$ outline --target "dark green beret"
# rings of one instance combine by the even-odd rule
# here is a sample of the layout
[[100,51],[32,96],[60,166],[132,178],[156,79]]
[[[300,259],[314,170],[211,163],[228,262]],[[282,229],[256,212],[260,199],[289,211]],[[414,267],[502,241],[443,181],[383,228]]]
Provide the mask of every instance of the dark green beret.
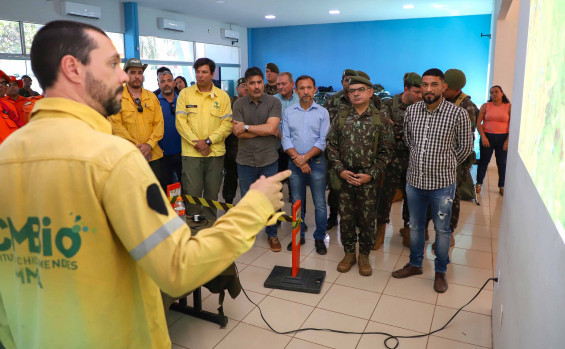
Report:
[[277,74],[279,73],[279,69],[277,65],[274,63],[269,63],[266,65],[266,69],[268,69],[272,72],[276,73]]
[[239,85],[246,83],[246,81],[244,77],[240,78],[237,81],[237,87],[239,87]]
[[344,69],[342,76],[342,80],[346,77],[356,76],[357,74],[358,73],[354,70],[350,69],[346,69],[345,71]]
[[362,71],[356,71],[357,73],[357,75],[361,76],[367,79],[368,80],[370,80],[370,76],[366,73]]
[[420,87],[422,81],[422,77],[418,74],[414,72],[410,72],[405,74],[403,79],[405,84],[407,82],[412,86]]
[[445,83],[447,83],[449,88],[457,91],[462,90],[462,89],[466,84],[466,77],[464,73],[460,70],[456,69],[449,69],[444,73],[445,79]]
[[349,79],[349,84],[350,86],[354,84],[363,84],[371,88],[373,88],[373,86],[372,82],[368,79],[362,76],[356,75],[358,76],[351,76]]

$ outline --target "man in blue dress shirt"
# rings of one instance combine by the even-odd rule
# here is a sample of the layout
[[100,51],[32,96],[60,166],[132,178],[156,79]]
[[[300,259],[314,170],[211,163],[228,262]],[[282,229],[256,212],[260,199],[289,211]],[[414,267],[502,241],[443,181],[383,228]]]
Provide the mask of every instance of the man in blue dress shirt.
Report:
[[[293,203],[300,199],[305,206],[306,186],[310,186],[315,209],[315,218],[316,228],[314,235],[316,252],[322,255],[326,254],[327,250],[324,241],[327,223],[327,214],[325,194],[326,184],[326,173],[324,153],[326,142],[326,137],[330,124],[328,111],[313,101],[316,90],[315,81],[312,77],[303,75],[296,79],[296,92],[300,100],[298,104],[292,105],[284,111],[282,121],[282,145],[284,150],[289,156],[289,169],[293,170],[290,178],[291,194]],[[304,223],[301,228],[301,245],[305,243]],[[287,248],[292,250],[292,241]],[[305,215],[302,209],[302,221]]]

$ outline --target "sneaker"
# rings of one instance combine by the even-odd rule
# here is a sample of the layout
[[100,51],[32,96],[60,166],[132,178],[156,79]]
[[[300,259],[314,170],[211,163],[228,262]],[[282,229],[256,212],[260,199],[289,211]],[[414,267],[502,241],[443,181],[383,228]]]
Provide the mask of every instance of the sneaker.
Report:
[[[292,239],[287,246],[287,250],[290,251],[292,251]],[[300,241],[300,245],[304,245],[305,243],[305,238],[301,238]]]
[[360,253],[358,258],[359,274],[363,276],[368,276],[372,275],[372,269],[369,260],[368,255],[362,254]]
[[337,271],[344,273],[349,271],[351,268],[356,262],[356,254],[354,253],[345,253],[345,254],[344,258],[340,261],[337,267]]
[[269,237],[268,240],[270,247],[270,249],[274,252],[280,252],[281,250],[281,245],[279,240],[278,237]]
[[324,255],[327,254],[327,250],[324,240],[315,240],[315,245],[316,253],[320,255]]
[[392,273],[392,277],[397,278],[406,278],[415,275],[419,275],[423,274],[423,270],[422,267],[418,267],[410,265],[411,264],[407,264],[401,269],[397,270]]

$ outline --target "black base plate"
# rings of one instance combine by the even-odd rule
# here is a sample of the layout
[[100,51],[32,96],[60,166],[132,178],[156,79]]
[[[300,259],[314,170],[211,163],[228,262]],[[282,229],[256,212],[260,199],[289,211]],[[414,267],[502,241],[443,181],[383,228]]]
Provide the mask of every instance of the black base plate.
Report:
[[273,288],[294,291],[319,294],[321,290],[326,274],[326,271],[319,270],[315,270],[300,268],[296,277],[292,277],[292,268],[289,267],[275,266],[264,284],[264,287],[269,288]]

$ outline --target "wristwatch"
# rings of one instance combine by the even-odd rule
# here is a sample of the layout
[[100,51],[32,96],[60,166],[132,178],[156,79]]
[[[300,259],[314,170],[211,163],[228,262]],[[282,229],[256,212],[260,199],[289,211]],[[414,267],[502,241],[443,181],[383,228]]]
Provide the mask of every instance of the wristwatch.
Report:
[[209,146],[213,145],[212,144],[212,142],[208,137],[205,141],[205,143]]
[[249,125],[246,125],[244,126],[245,132],[248,132],[249,128]]

